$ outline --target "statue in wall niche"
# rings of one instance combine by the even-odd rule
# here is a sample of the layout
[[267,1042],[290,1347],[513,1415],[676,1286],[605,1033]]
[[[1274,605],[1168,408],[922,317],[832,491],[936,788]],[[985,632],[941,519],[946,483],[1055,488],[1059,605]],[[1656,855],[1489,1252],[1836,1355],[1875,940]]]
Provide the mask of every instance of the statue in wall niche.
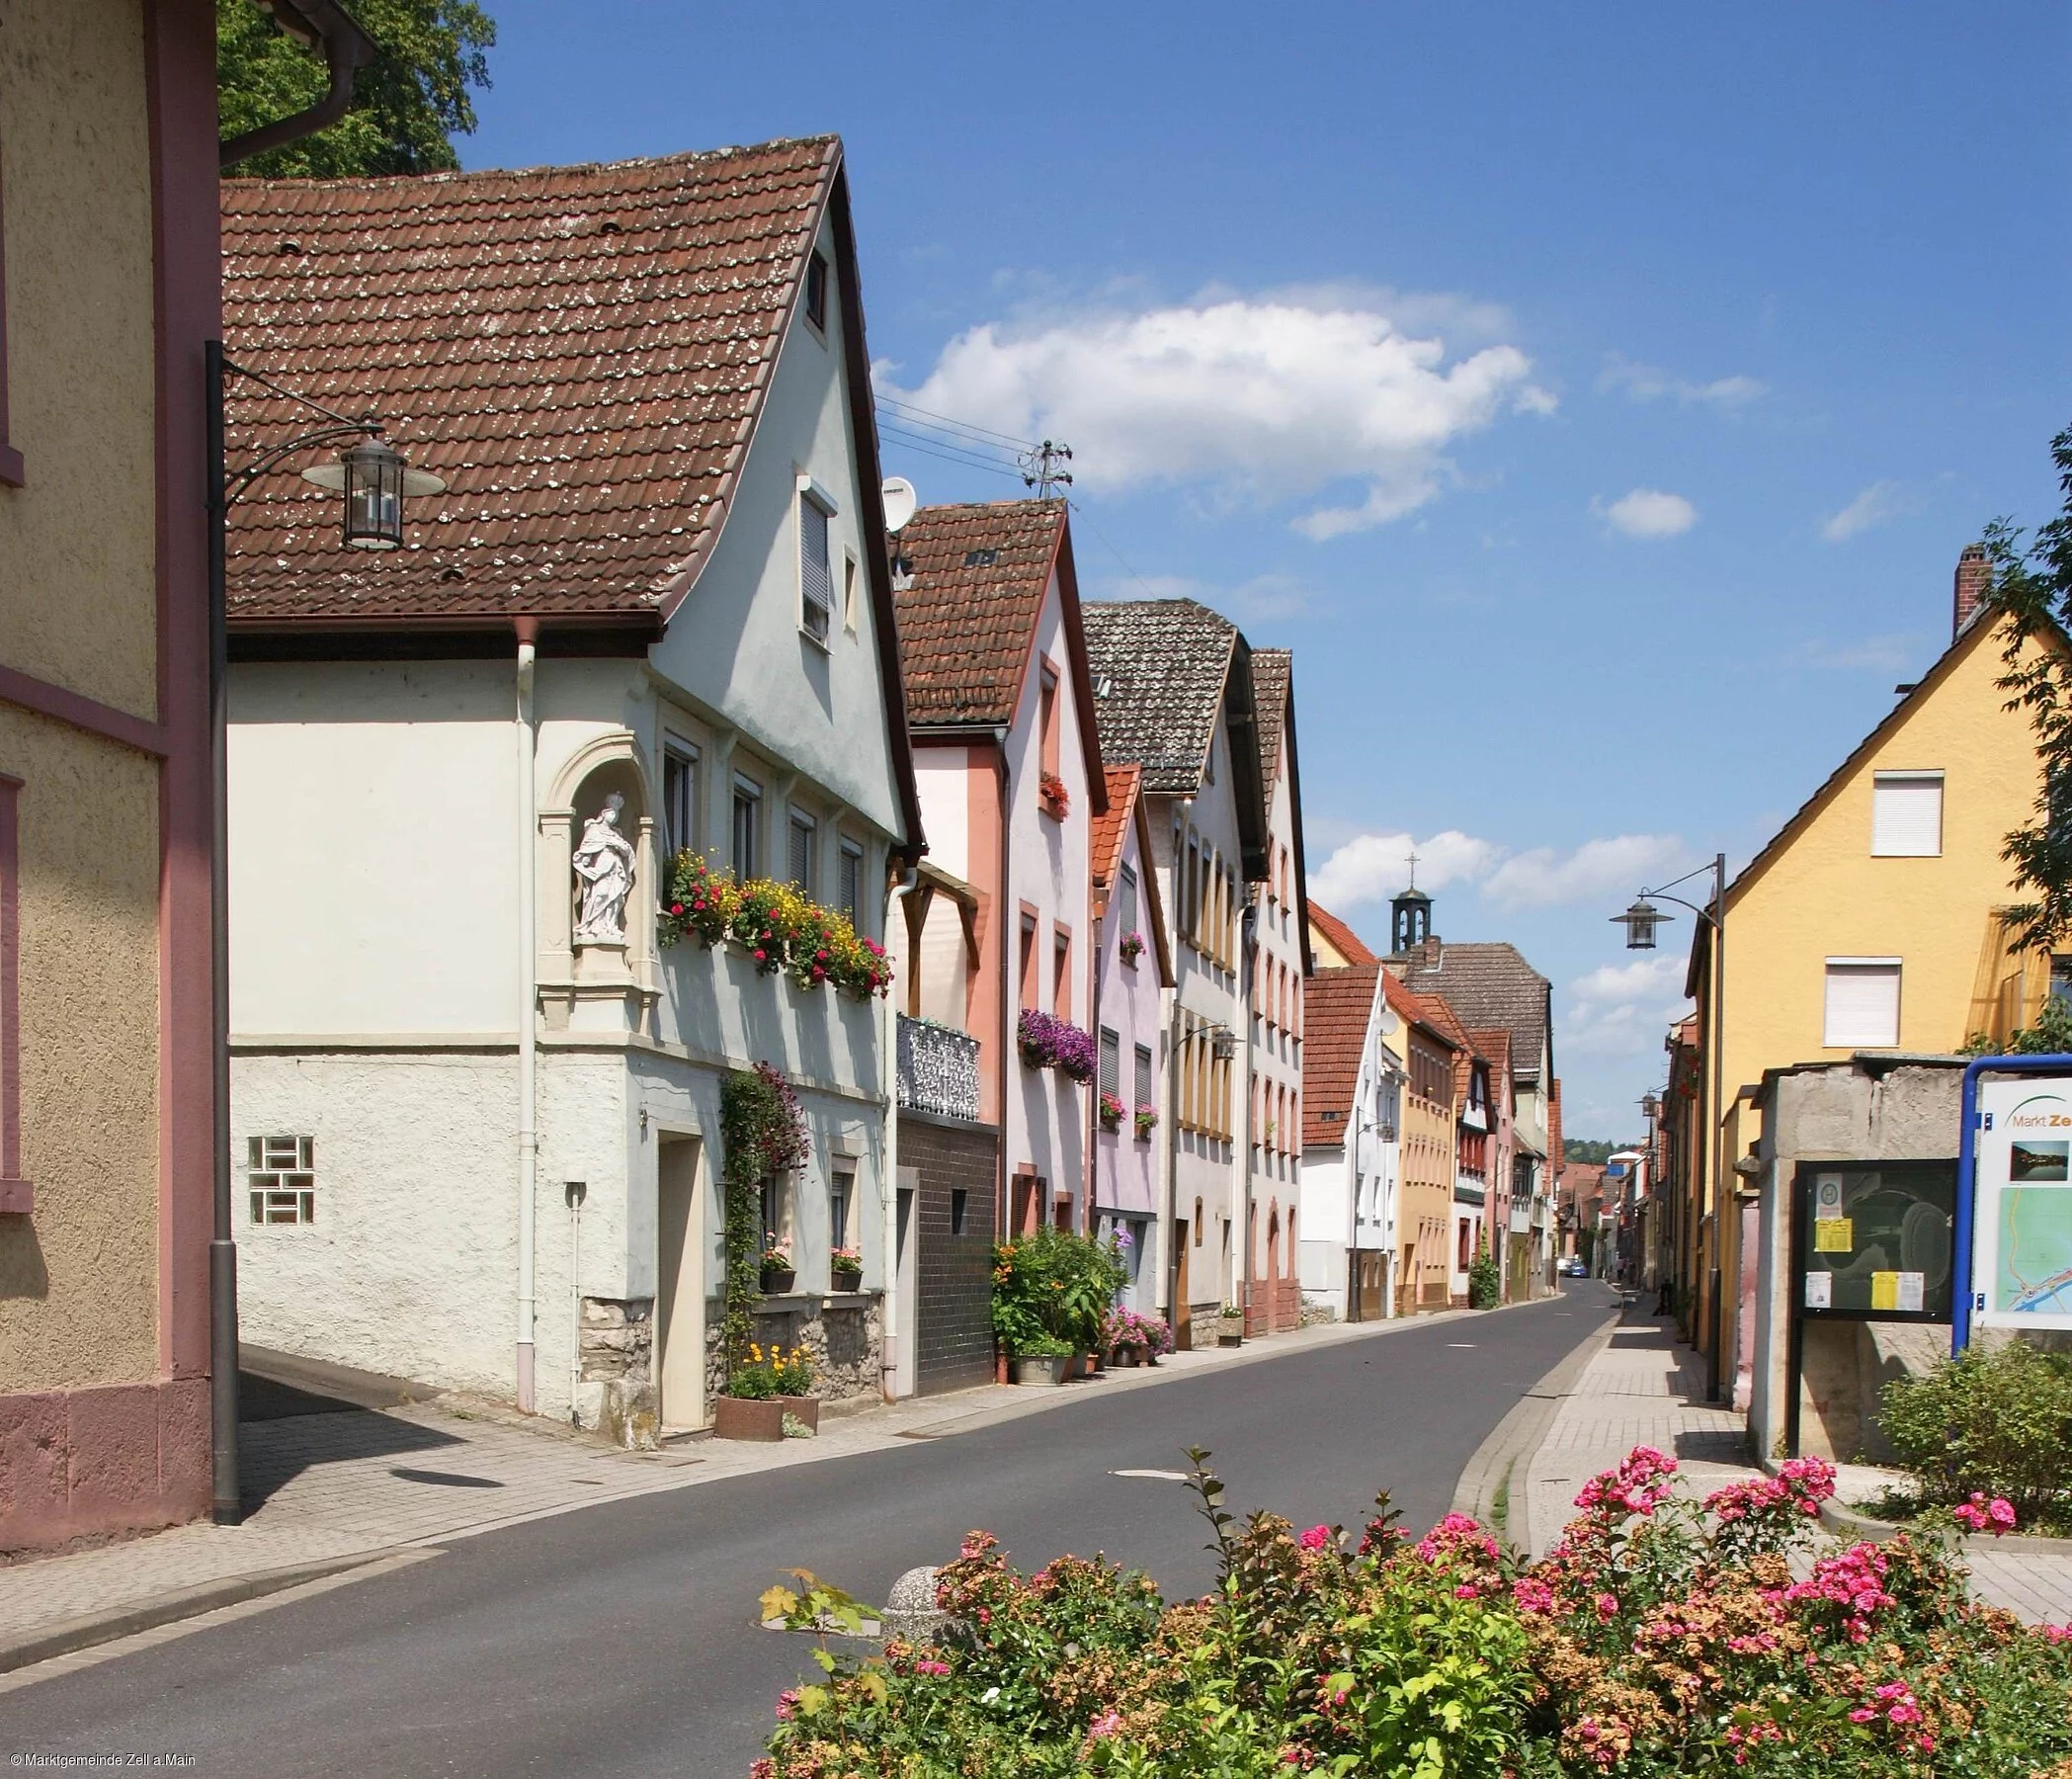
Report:
[[572,857],[573,870],[581,884],[578,916],[573,937],[577,943],[623,943],[625,939],[625,907],[634,879],[635,856],[633,846],[620,830],[619,821],[625,801],[619,793],[610,794],[598,813],[589,819]]

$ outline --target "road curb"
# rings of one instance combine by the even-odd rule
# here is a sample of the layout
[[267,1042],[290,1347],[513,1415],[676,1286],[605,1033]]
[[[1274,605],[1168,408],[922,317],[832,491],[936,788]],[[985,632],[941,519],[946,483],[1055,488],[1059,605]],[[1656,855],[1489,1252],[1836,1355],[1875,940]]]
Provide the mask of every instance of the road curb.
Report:
[[49,1625],[28,1635],[0,1645],[0,1673],[10,1672],[228,1606],[240,1604],[412,1553],[399,1546],[360,1552],[341,1557],[227,1577]]
[[[1569,1396],[1592,1361],[1603,1351],[1623,1320],[1624,1305],[1610,1310],[1602,1325],[1588,1334],[1521,1398],[1483,1441],[1462,1471],[1453,1495],[1452,1510],[1489,1525],[1495,1494],[1510,1481],[1506,1540],[1524,1549],[1531,1548],[1530,1493],[1517,1472],[1521,1458],[1529,1463],[1545,1439],[1560,1401]],[[1525,1538],[1516,1536],[1521,1503],[1525,1503]]]

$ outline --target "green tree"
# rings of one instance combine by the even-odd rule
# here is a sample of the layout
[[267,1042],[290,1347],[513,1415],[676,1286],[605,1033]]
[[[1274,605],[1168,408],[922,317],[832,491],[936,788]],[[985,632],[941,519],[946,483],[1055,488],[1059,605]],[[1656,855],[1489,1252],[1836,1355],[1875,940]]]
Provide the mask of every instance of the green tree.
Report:
[[2072,660],[2058,647],[2029,648],[2031,639],[2072,628],[2072,427],[2054,437],[2051,448],[2064,501],[2063,510],[2025,546],[2024,534],[2003,518],[1987,528],[1984,539],[1992,575],[1989,604],[2004,619],[2004,674],[1998,685],[2011,695],[2006,709],[2028,711],[2035,734],[2042,778],[2032,822],[2008,835],[2002,854],[2015,868],[2016,886],[2033,892],[2033,898],[2009,909],[2019,945],[2042,949],[2056,946],[2072,933]]
[[[477,127],[469,89],[489,85],[484,51],[496,42],[494,22],[471,0],[353,0],[351,11],[379,48],[374,61],[357,71],[350,110],[336,124],[311,136],[240,162],[228,171],[240,177],[338,178],[452,170],[459,165],[451,137]],[[248,0],[216,0],[219,130],[226,139],[313,106],[328,89],[329,75],[322,61]]]

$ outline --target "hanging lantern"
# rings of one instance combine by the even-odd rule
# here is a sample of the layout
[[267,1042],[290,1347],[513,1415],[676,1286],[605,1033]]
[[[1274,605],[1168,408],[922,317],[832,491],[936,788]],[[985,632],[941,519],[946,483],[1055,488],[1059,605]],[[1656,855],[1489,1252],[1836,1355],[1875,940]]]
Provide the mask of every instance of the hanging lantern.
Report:
[[378,436],[372,436],[342,453],[337,463],[312,466],[301,472],[304,480],[343,494],[342,541],[348,548],[381,551],[399,550],[403,542],[403,497],[441,493],[447,485],[440,477],[408,466],[403,457]]
[[1656,948],[1657,927],[1663,921],[1674,917],[1664,914],[1643,896],[1632,903],[1622,914],[1610,918],[1626,926],[1626,948],[1634,950],[1652,950]]

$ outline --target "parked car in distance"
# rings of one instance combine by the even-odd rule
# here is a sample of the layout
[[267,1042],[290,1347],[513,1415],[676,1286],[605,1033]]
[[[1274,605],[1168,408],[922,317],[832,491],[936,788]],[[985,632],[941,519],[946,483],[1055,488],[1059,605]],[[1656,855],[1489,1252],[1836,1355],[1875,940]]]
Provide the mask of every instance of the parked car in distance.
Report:
[[1561,1277],[1588,1277],[1588,1266],[1581,1257],[1572,1255],[1564,1258],[1560,1263],[1559,1270]]

